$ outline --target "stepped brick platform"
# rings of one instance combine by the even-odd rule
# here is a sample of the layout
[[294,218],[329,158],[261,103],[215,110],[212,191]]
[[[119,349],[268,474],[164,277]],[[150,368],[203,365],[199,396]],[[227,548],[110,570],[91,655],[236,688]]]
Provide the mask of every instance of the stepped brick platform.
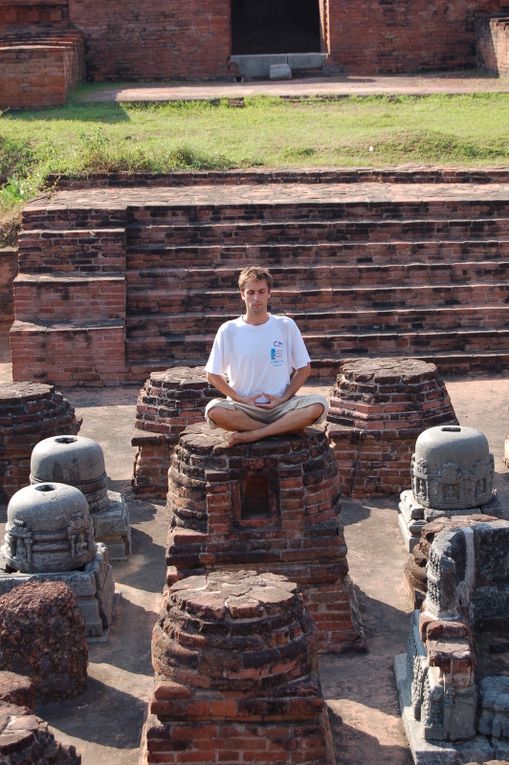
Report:
[[283,173],[216,174],[183,176],[170,180],[145,178],[144,186],[122,186],[116,176],[104,187],[62,189],[27,206],[19,242],[19,273],[14,284],[15,321],[11,331],[14,379],[28,378],[68,385],[111,385],[128,382],[142,383],[153,370],[204,364],[218,324],[243,310],[236,285],[238,269],[253,262],[269,266],[276,277],[271,310],[289,314],[299,324],[308,345],[316,374],[329,379],[336,375],[339,358],[411,356],[437,363],[440,372],[501,371],[509,367],[509,180],[506,172],[446,173],[418,173],[416,183],[410,174],[341,173],[289,174],[285,183]]
[[163,607],[153,633],[152,656],[156,679],[147,721],[143,731],[141,763],[194,763],[198,765],[257,762],[261,765],[334,765],[335,761],[329,724],[317,670],[316,634],[296,585],[281,576],[244,571],[211,573],[207,576],[194,576],[177,583],[166,592]]
[[53,435],[68,434],[77,434],[81,425],[81,419],[76,419],[73,406],[51,385],[39,383],[23,382],[0,384],[0,502],[7,502],[17,490],[29,484],[31,451],[38,442]]
[[444,424],[458,424],[444,382],[439,378],[436,365],[410,358],[367,359],[342,363],[330,400],[330,406],[327,416],[327,435],[338,462],[341,492],[350,497],[379,496],[398,493],[409,486],[411,460],[417,436],[428,427]]
[[7,32],[0,27],[0,69],[1,73],[0,108],[32,108],[61,105],[65,103],[69,90],[77,85],[85,79],[85,47],[84,36],[78,29],[57,25],[46,24],[9,27]]
[[191,426],[184,431],[175,450],[169,474],[168,508],[172,516],[167,551],[167,583],[194,574],[203,574],[218,569],[237,570],[247,566],[261,572],[272,572],[284,575],[297,582],[302,589],[306,606],[317,627],[320,650],[338,652],[351,648],[364,648],[364,638],[358,615],[357,601],[348,572],[347,551],[339,516],[340,509],[335,460],[321,428],[313,427],[298,435],[271,438],[259,442],[228,447],[226,433],[203,424]]
[[137,450],[135,457],[132,484],[135,496],[140,496],[165,499],[168,489],[168,472],[174,447],[178,441],[180,435],[187,426],[203,420],[206,405],[213,398],[220,396],[219,392],[206,381],[203,367],[177,367],[166,371],[152,373],[138,395],[135,430],[131,443]]

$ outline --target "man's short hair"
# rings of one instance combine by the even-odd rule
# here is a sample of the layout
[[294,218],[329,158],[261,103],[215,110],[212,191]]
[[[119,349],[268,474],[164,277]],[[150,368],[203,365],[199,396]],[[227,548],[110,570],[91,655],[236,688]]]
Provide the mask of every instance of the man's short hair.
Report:
[[252,266],[250,266],[243,269],[240,274],[238,280],[238,284],[240,291],[244,290],[246,283],[251,280],[264,280],[266,283],[269,290],[270,291],[272,287],[273,280],[272,276],[267,268]]

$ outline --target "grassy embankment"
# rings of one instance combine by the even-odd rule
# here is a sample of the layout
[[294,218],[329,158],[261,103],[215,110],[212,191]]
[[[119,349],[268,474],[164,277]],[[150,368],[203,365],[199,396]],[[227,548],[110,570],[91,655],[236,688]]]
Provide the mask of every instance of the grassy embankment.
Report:
[[294,102],[270,98],[246,99],[244,107],[230,106],[226,101],[153,104],[80,104],[75,102],[61,108],[24,112],[7,111],[0,114],[0,235],[8,242],[18,213],[24,203],[39,192],[49,173],[80,174],[101,171],[145,171],[162,172],[191,169],[225,169],[259,167],[290,168],[317,167],[383,167],[399,165],[428,165],[476,167],[506,165],[509,160],[509,94],[488,94],[464,96],[393,97],[353,97],[336,100],[303,100]]

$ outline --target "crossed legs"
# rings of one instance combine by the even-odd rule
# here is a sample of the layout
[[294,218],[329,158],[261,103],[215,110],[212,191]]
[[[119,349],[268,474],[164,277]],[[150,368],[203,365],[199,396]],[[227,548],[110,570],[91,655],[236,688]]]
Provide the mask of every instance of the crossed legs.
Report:
[[271,436],[284,434],[299,431],[315,422],[323,413],[325,407],[318,403],[314,403],[304,407],[288,412],[275,421],[265,424],[251,417],[246,413],[240,410],[229,410],[214,406],[209,412],[209,417],[215,425],[229,431],[233,431],[229,441],[229,447],[239,443],[247,443],[263,439]]

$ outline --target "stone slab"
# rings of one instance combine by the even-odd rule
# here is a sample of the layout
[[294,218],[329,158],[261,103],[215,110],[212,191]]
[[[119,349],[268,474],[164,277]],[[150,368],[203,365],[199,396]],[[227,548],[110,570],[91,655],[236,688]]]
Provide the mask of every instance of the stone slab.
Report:
[[296,69],[301,70],[317,69],[322,67],[325,63],[327,54],[317,52],[315,53],[312,52],[308,53],[289,53],[287,57],[288,59],[288,63],[292,70]]
[[238,65],[241,76],[248,78],[268,78],[271,65],[279,64],[287,64],[287,54],[259,54],[257,55],[234,55],[230,57],[230,60]]

